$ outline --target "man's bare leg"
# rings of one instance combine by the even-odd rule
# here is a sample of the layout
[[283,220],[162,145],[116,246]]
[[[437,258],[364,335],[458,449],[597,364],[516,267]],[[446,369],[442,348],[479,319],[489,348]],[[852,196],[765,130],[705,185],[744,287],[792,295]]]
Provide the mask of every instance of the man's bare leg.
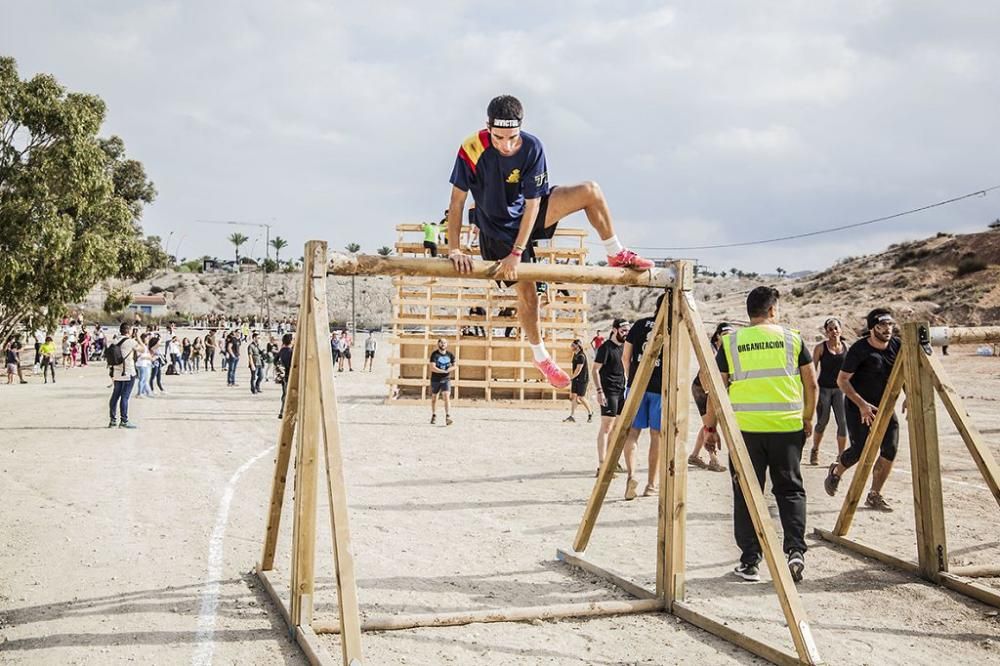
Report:
[[586,181],[579,184],[565,186],[561,185],[551,190],[546,214],[545,227],[552,226],[565,217],[581,210],[585,212],[589,222],[603,241],[614,235],[609,207],[600,187],[595,181]]
[[660,443],[661,439],[659,431],[650,429],[650,448],[648,456],[648,486],[652,488],[657,486],[658,473],[660,453]]
[[450,410],[450,390],[445,390],[447,391],[442,392],[442,398],[444,406],[445,412],[446,421],[446,425],[451,425]]
[[436,392],[432,393],[431,397],[432,415],[432,419],[437,417],[436,416],[437,394]]
[[518,305],[517,312],[520,325],[529,344],[538,346],[541,342],[538,314],[538,297],[535,282],[517,282],[515,286],[518,298]]
[[624,445],[624,453],[625,463],[628,479],[632,479],[634,475],[634,471],[636,466],[636,451],[638,439],[642,430],[635,428],[630,428],[627,433]]
[[873,468],[871,491],[880,495],[883,487],[892,469],[893,463],[894,462],[879,456]]
[[603,464],[606,455],[608,434],[612,429],[615,417],[602,415],[600,425],[597,436],[597,449],[599,465]]

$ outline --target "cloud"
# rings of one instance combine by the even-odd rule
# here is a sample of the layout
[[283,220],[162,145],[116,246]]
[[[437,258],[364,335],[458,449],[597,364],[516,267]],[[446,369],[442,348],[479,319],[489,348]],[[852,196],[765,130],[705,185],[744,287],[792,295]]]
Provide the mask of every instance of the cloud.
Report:
[[[676,4],[645,0],[619,4],[586,0],[537,6],[510,21],[491,4],[449,0],[432,3],[271,2],[267,0],[145,3],[105,0],[80,6],[53,1],[16,4],[0,27],[0,44],[19,61],[22,75],[49,71],[71,89],[99,93],[109,104],[106,132],[119,134],[155,180],[161,196],[143,218],[150,233],[186,233],[189,253],[229,254],[225,233],[195,224],[196,219],[276,218],[282,236],[298,247],[311,236],[371,248],[394,242],[394,224],[434,218],[448,201],[448,178],[459,142],[482,124],[489,98],[503,91],[519,95],[527,106],[526,129],[545,141],[553,183],[598,179],[610,200],[619,234],[629,244],[655,246],[723,243],[811,230],[876,217],[1000,182],[1000,149],[994,136],[1000,91],[989,76],[1000,64],[1000,17],[988,3],[950,5],[866,0]],[[754,270],[821,268],[841,256],[877,250],[886,242],[948,230],[981,228],[999,214],[995,196],[895,221],[881,228],[832,235],[805,242],[699,252],[699,259]],[[566,224],[585,225],[580,214]]]

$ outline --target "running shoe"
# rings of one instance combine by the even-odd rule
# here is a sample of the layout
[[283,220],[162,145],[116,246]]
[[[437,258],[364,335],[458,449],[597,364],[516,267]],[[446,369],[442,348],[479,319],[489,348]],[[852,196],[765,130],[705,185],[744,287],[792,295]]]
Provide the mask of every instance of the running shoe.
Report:
[[787,558],[787,562],[794,582],[801,582],[803,578],[804,564],[804,555],[801,551],[793,550],[788,553]]
[[634,500],[637,495],[638,481],[633,478],[629,478],[627,481],[625,494],[624,496],[625,500]]
[[434,425],[436,422],[436,414],[435,414],[433,415],[432,416],[430,422],[431,425]]
[[837,467],[837,463],[832,463],[829,468],[828,474],[824,481],[824,487],[827,494],[832,497],[836,495],[840,482],[840,478],[834,474]]
[[445,426],[449,426],[453,424],[453,421],[449,415],[446,415],[445,422]]
[[592,422],[593,414],[594,413],[588,413],[587,422],[590,423]]
[[575,423],[575,418],[572,416],[568,416],[562,421],[565,423]]
[[727,468],[716,461],[712,461],[708,463],[706,468],[710,471],[717,472],[726,472]]
[[693,454],[688,457],[688,464],[697,467],[704,469],[708,469],[708,464],[706,463],[699,457]]
[[109,422],[108,428],[113,428],[117,427],[117,420],[113,419]]
[[645,497],[653,496],[658,495],[659,491],[658,487],[652,484],[647,484],[642,494]]
[[628,249],[623,249],[615,255],[608,255],[608,265],[611,267],[619,267],[642,271],[652,269],[655,265],[653,261],[642,257]]
[[137,425],[127,422],[122,421],[119,425],[119,429],[137,429]]
[[568,374],[564,371],[548,356],[546,359],[540,362],[534,360],[534,365],[545,377],[548,382],[554,387],[558,389],[562,389],[569,385],[571,380]]
[[816,446],[810,450],[810,463],[808,464],[815,466],[819,464],[819,450]]
[[871,491],[866,498],[865,505],[872,509],[885,512],[893,512],[892,508],[881,495],[881,494],[874,491]]
[[736,575],[744,580],[754,582],[760,581],[759,569],[757,564],[743,563],[742,561],[734,570],[735,575]]

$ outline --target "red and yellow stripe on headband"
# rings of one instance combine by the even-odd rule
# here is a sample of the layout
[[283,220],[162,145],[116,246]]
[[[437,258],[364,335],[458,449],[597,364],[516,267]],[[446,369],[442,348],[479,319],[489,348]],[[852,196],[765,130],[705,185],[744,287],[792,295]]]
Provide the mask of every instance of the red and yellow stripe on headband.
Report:
[[459,155],[467,164],[475,175],[478,161],[490,144],[490,138],[489,131],[484,129],[472,135],[463,141],[459,151]]

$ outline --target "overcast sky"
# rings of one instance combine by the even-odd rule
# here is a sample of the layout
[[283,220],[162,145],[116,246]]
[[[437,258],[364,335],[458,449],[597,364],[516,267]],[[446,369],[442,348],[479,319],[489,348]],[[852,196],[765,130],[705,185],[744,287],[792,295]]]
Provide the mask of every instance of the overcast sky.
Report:
[[[160,195],[143,217],[147,232],[168,238],[181,256],[231,255],[230,228],[199,224],[196,219],[271,220],[295,258],[308,238],[328,239],[336,248],[355,240],[367,251],[395,241],[394,224],[439,218],[448,201],[450,171],[460,141],[484,124],[486,102],[497,93],[513,93],[526,104],[525,129],[544,140],[553,184],[596,179],[607,193],[621,240],[632,246],[669,247],[745,241],[857,222],[999,184],[1000,14],[994,2],[840,1],[679,3],[590,1],[524,4],[453,2],[45,2],[7,1],[0,24],[0,52],[16,57],[22,77],[48,71],[71,89],[99,94],[109,105],[104,134],[119,134],[155,183]],[[747,249],[647,252],[653,256],[687,256],[719,268],[733,266],[756,271],[819,269],[844,256],[876,251],[890,243],[946,231],[980,231],[1000,213],[1000,192],[857,231]],[[561,224],[587,226],[581,213]]]

